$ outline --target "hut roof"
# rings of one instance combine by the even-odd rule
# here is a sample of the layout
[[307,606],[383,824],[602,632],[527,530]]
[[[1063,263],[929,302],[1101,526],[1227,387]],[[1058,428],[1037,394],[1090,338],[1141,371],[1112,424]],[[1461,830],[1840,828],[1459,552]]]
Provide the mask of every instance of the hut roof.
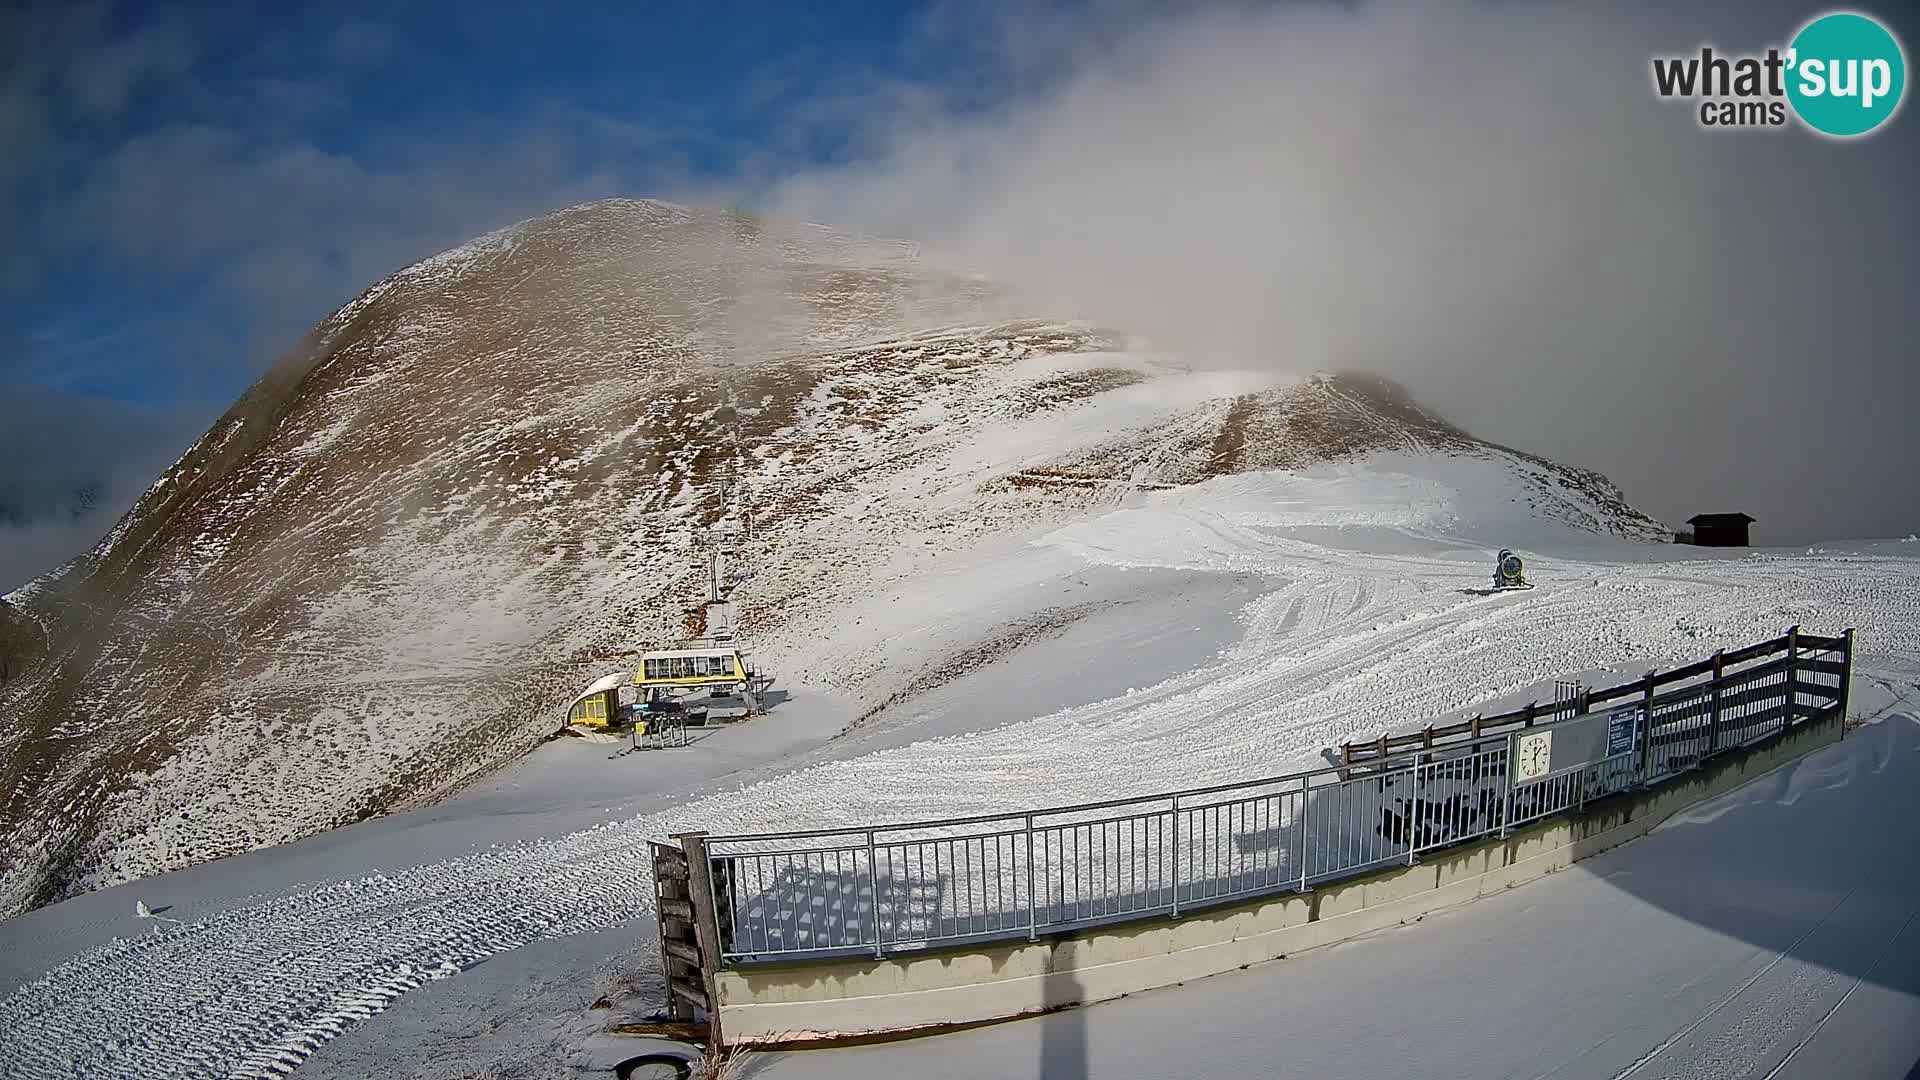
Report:
[[572,708],[586,698],[614,689],[622,685],[631,678],[631,674],[624,672],[614,672],[599,678],[587,688],[579,692],[567,705],[565,711],[571,712]]

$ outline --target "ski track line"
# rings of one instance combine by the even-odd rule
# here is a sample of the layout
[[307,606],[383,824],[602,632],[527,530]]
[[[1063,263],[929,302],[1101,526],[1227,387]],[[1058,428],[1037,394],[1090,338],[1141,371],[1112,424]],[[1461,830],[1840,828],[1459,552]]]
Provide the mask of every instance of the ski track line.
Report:
[[1909,911],[1908,915],[1894,935],[1876,955],[1873,961],[1848,989],[1818,1020],[1806,1034],[1794,1045],[1780,1062],[1766,1074],[1763,1080],[1772,1080],[1787,1067],[1797,1054],[1810,1043],[1862,985],[1873,975],[1900,937],[1904,935],[1920,911],[1920,905]]
[[1850,889],[1796,939],[1778,954],[1763,968],[1726,995],[1684,1027],[1653,1047],[1648,1052],[1625,1069],[1615,1074],[1612,1080],[1627,1080],[1653,1062],[1663,1053],[1705,1023],[1723,1008],[1734,1001],[1783,962],[1808,939],[1814,935],[1857,891]]
[[[1248,549],[1258,530],[1220,532],[1203,565],[1271,574],[1282,585],[1251,605],[1247,639],[1217,664],[1130,695],[962,737],[939,739],[801,767],[661,813],[348,881],[299,886],[185,924],[147,924],[147,931],[79,953],[0,1001],[0,1056],[9,1077],[283,1076],[350,1025],[372,1018],[403,992],[536,940],[627,924],[647,936],[652,903],[647,842],[688,824],[726,833],[989,812],[1163,790],[1169,782],[1155,763],[1173,756],[1195,783],[1248,778],[1300,764],[1332,735],[1385,726],[1485,698],[1487,669],[1523,679],[1617,663],[1623,640],[1691,657],[1690,620],[1742,638],[1777,633],[1780,612],[1791,607],[1844,611],[1877,628],[1873,647],[1892,657],[1894,678],[1920,671],[1920,579],[1909,562],[1752,561],[1691,564],[1657,588],[1630,581],[1599,589],[1574,576],[1564,588],[1509,602],[1461,597],[1462,563],[1339,553],[1292,541],[1263,556]],[[1587,579],[1617,577],[1624,568],[1596,562],[1577,564]],[[1160,756],[1112,753],[1115,747],[1152,746]],[[1115,563],[1151,563],[1112,549]]]

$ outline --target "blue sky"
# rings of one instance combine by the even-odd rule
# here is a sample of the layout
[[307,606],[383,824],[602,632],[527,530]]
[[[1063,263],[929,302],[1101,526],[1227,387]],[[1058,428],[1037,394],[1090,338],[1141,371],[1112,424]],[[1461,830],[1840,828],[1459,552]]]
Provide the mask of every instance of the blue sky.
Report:
[[[1684,106],[1651,95],[1647,57],[1699,47],[1765,48],[1825,5],[1788,0],[1702,0],[1680,5],[1497,0],[1113,0],[754,3],[330,4],[76,2],[0,7],[0,590],[84,548],[268,364],[335,307],[396,269],[493,228],[551,209],[609,195],[747,202],[854,227],[909,232],[1025,287],[1061,313],[1100,318],[1184,346],[1193,361],[1310,370],[1352,364],[1388,374],[1477,434],[1607,472],[1657,515],[1745,507],[1774,538],[1904,534],[1920,527],[1910,409],[1920,378],[1912,361],[1920,127],[1910,101],[1889,133],[1849,146],[1789,133],[1704,136]],[[1837,475],[1777,436],[1786,430],[1808,446],[1855,440],[1852,466]],[[1916,52],[1913,4],[1880,6]],[[92,488],[95,510],[73,513],[74,488]],[[1622,437],[1624,417],[1660,437]]]
[[72,395],[159,405],[228,399],[289,336],[388,270],[556,202],[611,193],[671,191],[846,154],[859,133],[846,108],[903,80],[946,80],[969,62],[964,39],[932,44],[939,13],[891,4],[552,4],[537,6],[324,5],[286,13],[277,5],[197,5],[174,9],[62,5],[7,15],[8,69],[0,131],[6,139],[6,377]]
[[[999,9],[983,4],[806,3],[288,4],[209,3],[167,6],[86,0],[0,9],[0,395],[12,404],[0,435],[0,520],[60,515],[73,487],[104,488],[100,504],[116,512],[307,327],[386,273],[482,232],[547,209],[603,196],[748,189],[798,168],[850,158],[890,111],[930,95],[961,112],[1012,92],[1018,78],[992,43]],[[84,546],[107,522],[60,525],[25,561],[43,563]],[[73,430],[112,430],[117,437],[74,443]],[[17,558],[0,571],[0,589],[19,579]]]

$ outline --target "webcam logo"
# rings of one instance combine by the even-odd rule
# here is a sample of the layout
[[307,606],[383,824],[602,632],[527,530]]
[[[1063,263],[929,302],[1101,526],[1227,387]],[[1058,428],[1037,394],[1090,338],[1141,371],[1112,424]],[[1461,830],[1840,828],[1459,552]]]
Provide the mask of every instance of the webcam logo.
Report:
[[1697,123],[1708,129],[1784,129],[1794,119],[1818,135],[1847,140],[1881,129],[1897,112],[1904,97],[1906,68],[1902,45],[1887,26],[1872,17],[1852,11],[1835,11],[1816,17],[1800,28],[1785,48],[1771,46],[1762,53],[1724,54],[1705,44],[1696,54],[1653,57],[1652,80],[1657,97],[1697,102]]

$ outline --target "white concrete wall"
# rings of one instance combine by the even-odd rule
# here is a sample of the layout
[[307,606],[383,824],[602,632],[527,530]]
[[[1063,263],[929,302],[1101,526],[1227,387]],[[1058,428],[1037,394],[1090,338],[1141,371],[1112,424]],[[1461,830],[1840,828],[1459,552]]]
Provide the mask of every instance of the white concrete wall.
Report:
[[1310,892],[1044,939],[882,959],[845,959],[722,971],[717,980],[723,1031],[728,1042],[801,1042],[877,1036],[992,1021],[1164,987],[1342,941],[1524,883],[1640,836],[1683,808],[1732,789],[1841,737],[1838,711],[1831,718],[1804,726],[1777,742],[1711,760],[1706,768],[1654,791],[1604,800],[1579,819],[1562,818],[1523,828],[1507,839],[1491,839],[1426,854],[1419,863],[1320,886]]

